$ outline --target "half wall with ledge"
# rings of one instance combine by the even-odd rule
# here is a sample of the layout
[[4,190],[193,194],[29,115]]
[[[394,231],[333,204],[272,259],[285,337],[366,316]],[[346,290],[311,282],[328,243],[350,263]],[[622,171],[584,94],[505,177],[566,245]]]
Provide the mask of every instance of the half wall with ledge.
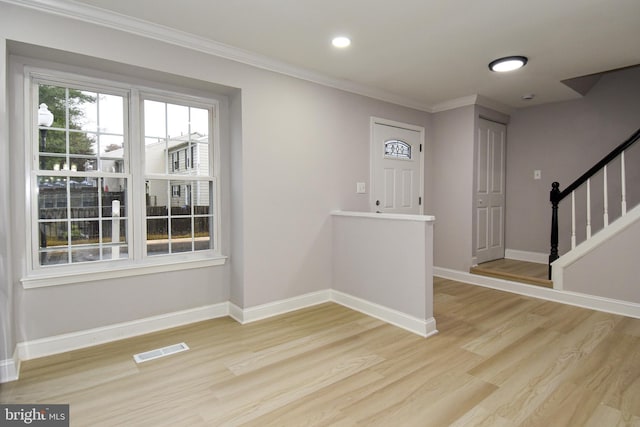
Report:
[[433,315],[433,225],[436,217],[428,215],[412,215],[341,211],[332,211],[333,284],[333,300],[341,304],[385,321],[425,337],[438,333]]

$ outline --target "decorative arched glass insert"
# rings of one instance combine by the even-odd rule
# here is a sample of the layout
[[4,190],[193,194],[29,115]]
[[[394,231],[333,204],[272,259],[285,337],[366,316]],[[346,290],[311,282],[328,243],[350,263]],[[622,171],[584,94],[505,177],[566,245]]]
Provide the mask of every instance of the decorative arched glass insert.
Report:
[[384,153],[385,157],[388,157],[411,160],[411,145],[404,141],[395,139],[391,139],[384,142]]

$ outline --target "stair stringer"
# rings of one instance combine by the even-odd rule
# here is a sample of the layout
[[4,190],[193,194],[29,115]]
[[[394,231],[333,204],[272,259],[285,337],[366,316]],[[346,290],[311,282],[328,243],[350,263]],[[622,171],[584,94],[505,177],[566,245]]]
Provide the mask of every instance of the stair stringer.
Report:
[[[640,221],[640,205],[637,205],[625,215],[618,218],[607,227],[594,234],[591,239],[585,241],[578,245],[572,250],[562,256],[552,263],[552,278],[555,290],[569,290],[565,281],[565,270],[584,258],[593,256],[595,251],[602,245],[614,239],[621,234]],[[636,244],[634,252],[637,255],[640,250],[640,241]],[[593,258],[593,265],[598,265],[598,258]],[[635,266],[636,273],[632,273],[637,277],[637,272],[640,267],[640,265]],[[601,266],[603,269],[607,266]]]

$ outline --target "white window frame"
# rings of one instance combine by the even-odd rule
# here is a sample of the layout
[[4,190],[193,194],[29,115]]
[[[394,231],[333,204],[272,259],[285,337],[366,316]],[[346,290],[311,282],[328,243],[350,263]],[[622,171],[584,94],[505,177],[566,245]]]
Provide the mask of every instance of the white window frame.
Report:
[[[222,255],[220,248],[221,201],[219,180],[220,168],[220,102],[216,99],[198,97],[146,87],[54,70],[26,66],[24,83],[25,151],[25,166],[27,193],[25,214],[28,219],[26,230],[27,267],[26,276],[21,279],[24,288],[34,288],[129,276],[222,265],[226,262],[226,256]],[[129,146],[124,151],[124,173],[101,172],[101,176],[127,178],[127,232],[128,258],[124,259],[43,266],[39,265],[38,192],[37,176],[42,174],[39,169],[37,112],[39,84],[64,85],[79,89],[123,96],[125,100],[124,112],[125,142]],[[196,180],[201,179],[213,182],[211,250],[146,256],[146,182],[154,177],[145,174],[144,161],[145,149],[143,130],[142,102],[145,98],[170,103],[175,102],[209,110],[210,147],[209,166],[210,175],[203,177],[189,177]]]

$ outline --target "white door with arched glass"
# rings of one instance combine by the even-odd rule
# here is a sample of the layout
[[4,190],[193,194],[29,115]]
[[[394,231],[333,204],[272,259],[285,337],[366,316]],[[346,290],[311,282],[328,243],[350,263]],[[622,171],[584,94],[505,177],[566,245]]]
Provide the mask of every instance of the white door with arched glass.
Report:
[[372,170],[371,177],[371,208],[373,212],[411,214],[421,214],[423,210],[423,169],[422,148],[424,136],[424,128],[386,120],[372,118],[371,159]]

